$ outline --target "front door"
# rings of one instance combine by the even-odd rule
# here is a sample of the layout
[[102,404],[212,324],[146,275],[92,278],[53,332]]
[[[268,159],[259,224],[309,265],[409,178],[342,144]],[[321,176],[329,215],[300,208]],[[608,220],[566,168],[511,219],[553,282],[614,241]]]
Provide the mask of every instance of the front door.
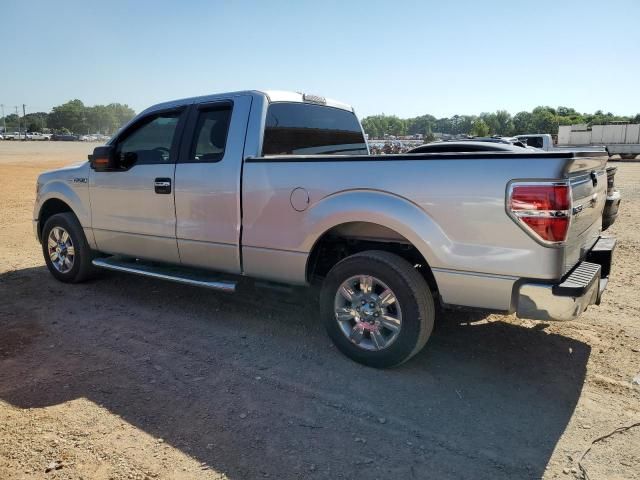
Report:
[[92,214],[92,226],[98,250],[108,253],[132,256],[139,258],[175,263],[180,263],[175,233],[176,224],[174,191],[175,163],[179,149],[180,134],[186,113],[185,109],[154,113],[141,118],[121,133],[112,144],[124,165],[123,170],[102,172],[90,171],[89,186]]

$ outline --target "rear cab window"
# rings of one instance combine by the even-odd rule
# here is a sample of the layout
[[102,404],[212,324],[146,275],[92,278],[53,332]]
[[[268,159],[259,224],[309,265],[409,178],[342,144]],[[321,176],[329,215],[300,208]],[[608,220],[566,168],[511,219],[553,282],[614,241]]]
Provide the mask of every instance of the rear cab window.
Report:
[[304,103],[284,102],[274,102],[268,106],[262,152],[263,156],[276,155],[368,155],[367,145],[359,121],[353,112],[328,106]]

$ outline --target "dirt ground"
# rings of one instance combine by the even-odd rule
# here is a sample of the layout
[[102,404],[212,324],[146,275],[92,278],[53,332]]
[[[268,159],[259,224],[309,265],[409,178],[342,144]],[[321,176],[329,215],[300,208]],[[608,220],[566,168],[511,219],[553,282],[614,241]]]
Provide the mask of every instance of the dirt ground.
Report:
[[[106,274],[91,283],[69,286],[56,282],[47,271],[30,225],[37,173],[86,158],[92,144],[0,142],[0,328],[0,479],[122,479],[169,478],[173,479],[336,478],[371,479],[454,478],[580,478],[580,457],[597,438],[640,421],[640,387],[632,381],[640,371],[640,163],[619,163],[617,183],[623,195],[622,215],[612,229],[619,241],[612,278],[601,306],[590,308],[578,321],[565,324],[522,321],[509,316],[480,317],[462,313],[444,313],[427,347],[406,365],[382,372],[355,364],[337,352],[319,326],[315,306],[304,296],[248,288],[235,296],[118,274]],[[640,478],[640,428],[631,428],[595,443],[581,462],[591,479]]]

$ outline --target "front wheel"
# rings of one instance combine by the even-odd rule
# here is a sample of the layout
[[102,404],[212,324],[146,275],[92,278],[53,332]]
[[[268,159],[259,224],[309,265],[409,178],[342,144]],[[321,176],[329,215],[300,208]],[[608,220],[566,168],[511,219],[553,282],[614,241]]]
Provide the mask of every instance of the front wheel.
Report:
[[348,257],[336,264],[329,273],[323,284],[321,295],[321,313],[327,332],[340,351],[357,362],[377,368],[384,368],[399,365],[413,356],[425,345],[433,328],[435,313],[433,297],[425,279],[406,260],[392,253],[381,251],[366,251]]
[[66,283],[79,283],[91,277],[95,270],[92,264],[94,254],[88,244],[81,225],[73,213],[59,213],[51,216],[46,222],[42,231],[42,245],[44,258],[50,273],[57,279]]

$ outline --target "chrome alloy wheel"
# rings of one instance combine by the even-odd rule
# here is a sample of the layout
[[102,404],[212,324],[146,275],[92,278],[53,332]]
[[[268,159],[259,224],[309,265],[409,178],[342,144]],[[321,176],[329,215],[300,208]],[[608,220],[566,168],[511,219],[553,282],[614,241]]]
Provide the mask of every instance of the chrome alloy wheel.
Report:
[[400,305],[394,292],[384,283],[375,277],[367,275],[358,275],[345,280],[339,287],[335,297],[334,305],[335,317],[342,332],[350,341],[359,347],[371,351],[383,350],[388,347],[396,340],[401,329],[402,315]]
[[75,257],[75,249],[71,238],[67,231],[61,227],[57,226],[52,228],[47,238],[49,257],[54,268],[61,273],[67,273],[73,268]]

